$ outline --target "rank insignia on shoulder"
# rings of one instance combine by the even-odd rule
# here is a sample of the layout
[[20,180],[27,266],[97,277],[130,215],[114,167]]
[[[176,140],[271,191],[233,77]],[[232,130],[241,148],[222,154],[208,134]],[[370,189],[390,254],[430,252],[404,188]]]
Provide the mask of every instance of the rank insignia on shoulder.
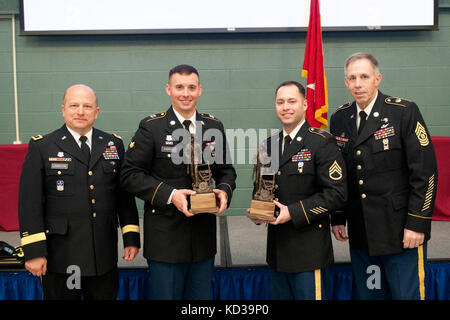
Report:
[[135,142],[133,141],[131,141],[129,145],[129,148],[133,148],[135,146]]
[[322,136],[324,138],[326,138],[326,134],[330,134],[329,133],[323,130],[317,128],[311,127],[310,126],[309,131],[312,133]]
[[349,102],[349,103],[343,105],[338,108],[334,113],[338,113],[336,112],[344,110],[346,109],[350,107],[351,107],[352,103],[353,102]]
[[122,137],[114,133],[113,132],[113,136],[121,140],[123,140]]
[[34,141],[38,141],[44,138],[43,137],[42,135],[37,135],[30,138],[34,139],[32,140]]
[[400,106],[405,107],[406,107],[405,101],[406,102],[410,102],[410,100],[402,98],[396,97],[389,97],[385,99],[385,103],[392,105]]
[[218,122],[220,122],[220,120],[219,120],[215,117],[212,115],[208,113],[199,113],[199,114],[201,117],[210,119],[214,120]]
[[155,113],[149,116],[149,118],[145,121],[149,122],[149,121],[158,119],[163,118],[166,116],[166,112],[158,112],[156,113]]

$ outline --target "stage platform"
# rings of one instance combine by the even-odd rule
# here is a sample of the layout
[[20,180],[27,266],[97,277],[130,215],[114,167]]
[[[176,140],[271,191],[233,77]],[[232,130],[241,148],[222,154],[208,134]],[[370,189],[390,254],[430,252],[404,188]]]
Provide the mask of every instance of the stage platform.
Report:
[[[244,216],[224,216],[217,219],[217,239],[218,251],[215,261],[216,268],[213,279],[213,298],[220,300],[250,300],[269,299],[268,276],[267,265],[265,261],[266,239],[267,228],[263,225],[258,226],[254,224]],[[428,263],[426,273],[427,299],[450,300],[450,221],[432,221],[431,239],[428,243]],[[122,259],[123,253],[123,245],[120,239],[119,244],[119,272],[120,278],[119,299],[148,299],[147,292],[149,278],[147,268],[147,263],[140,250],[139,254],[133,262],[127,262]],[[327,299],[342,300],[348,300],[353,298],[352,289],[352,281],[348,243],[337,242],[332,235],[335,263],[330,269]],[[22,269],[8,269],[2,268],[0,275],[0,299],[41,299],[39,279],[30,275]],[[20,245],[19,232],[0,232],[0,239],[14,246]]]

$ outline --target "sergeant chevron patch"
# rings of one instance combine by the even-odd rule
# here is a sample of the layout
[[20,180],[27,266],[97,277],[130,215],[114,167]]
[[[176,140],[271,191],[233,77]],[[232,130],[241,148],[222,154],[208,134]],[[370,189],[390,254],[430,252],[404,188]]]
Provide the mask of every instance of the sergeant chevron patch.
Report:
[[329,169],[329,176],[331,179],[336,181],[341,179],[342,177],[342,169],[339,165],[336,160],[335,160]]
[[415,132],[418,138],[419,142],[421,146],[426,146],[429,144],[429,140],[425,129],[420,123],[421,122],[417,122],[417,126],[416,127]]

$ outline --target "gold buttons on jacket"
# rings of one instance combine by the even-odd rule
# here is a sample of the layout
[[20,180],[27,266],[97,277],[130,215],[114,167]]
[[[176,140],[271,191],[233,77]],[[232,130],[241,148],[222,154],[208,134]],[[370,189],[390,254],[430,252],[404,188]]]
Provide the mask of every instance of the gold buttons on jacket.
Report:
[[360,156],[362,154],[361,150],[357,150],[356,153],[357,156]]
[[366,198],[366,194],[362,193],[364,194],[361,194],[361,198],[364,199]]
[[63,172],[59,171],[57,173],[58,175],[62,175],[60,174]]
[[359,185],[363,185],[364,181],[363,183],[363,180],[360,180],[358,181]]
[[96,203],[96,200],[95,199],[91,199],[91,203],[94,204]]
[[277,175],[281,175],[281,171],[279,171],[278,170]]
[[155,213],[157,211],[154,209],[152,209],[152,213]]
[[90,185],[90,189],[93,190],[94,189],[94,185]]
[[362,166],[361,165],[357,165],[356,168],[358,170],[362,170]]
[[96,218],[96,212],[95,212],[92,214],[93,218]]
[[90,170],[88,173],[89,176],[92,176],[93,174],[92,170],[91,172]]

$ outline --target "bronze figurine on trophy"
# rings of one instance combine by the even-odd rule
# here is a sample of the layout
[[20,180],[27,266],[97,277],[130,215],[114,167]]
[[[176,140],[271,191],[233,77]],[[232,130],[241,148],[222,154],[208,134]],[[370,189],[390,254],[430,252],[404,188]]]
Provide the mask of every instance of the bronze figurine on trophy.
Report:
[[250,207],[250,213],[247,215],[251,218],[269,222],[276,220],[275,213],[275,204],[273,203],[275,186],[275,174],[271,174],[268,170],[270,166],[270,157],[261,151],[256,156],[257,159],[253,169],[253,174],[252,179],[254,180],[256,192],[254,194]]
[[191,175],[193,181],[192,186],[196,194],[190,196],[190,206],[189,211],[194,214],[203,213],[216,213],[219,209],[215,194],[213,193],[212,180],[212,172],[208,163],[203,163],[203,152],[200,144],[196,143],[193,135],[191,135],[191,143],[186,146],[186,156],[190,156],[190,161],[187,167],[187,173]]

